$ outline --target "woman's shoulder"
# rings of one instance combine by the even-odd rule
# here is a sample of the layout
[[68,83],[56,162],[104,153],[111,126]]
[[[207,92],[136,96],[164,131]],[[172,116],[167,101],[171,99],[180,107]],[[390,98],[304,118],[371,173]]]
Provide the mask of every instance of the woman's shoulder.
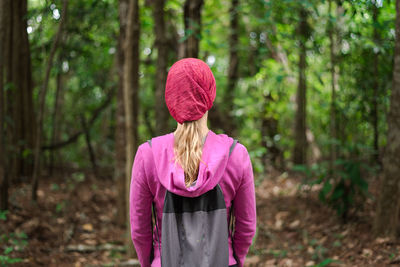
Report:
[[152,147],[153,145],[154,144],[165,143],[167,139],[170,139],[173,134],[173,132],[169,133],[162,135],[151,137],[145,141],[141,143],[138,147],[138,151],[139,149],[143,150],[147,150],[147,149]]
[[215,135],[222,139],[223,139],[231,144],[230,151],[230,157],[236,158],[240,160],[241,159],[244,157],[247,157],[248,153],[247,147],[243,144],[241,143],[240,138],[233,137],[228,135],[229,134],[222,133],[220,133]]

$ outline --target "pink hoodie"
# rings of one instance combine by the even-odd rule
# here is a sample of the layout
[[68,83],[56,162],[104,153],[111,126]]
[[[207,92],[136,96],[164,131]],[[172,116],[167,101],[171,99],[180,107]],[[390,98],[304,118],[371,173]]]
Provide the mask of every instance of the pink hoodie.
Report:
[[[142,144],[138,147],[133,165],[130,189],[130,214],[131,236],[140,262],[142,267],[150,266],[155,267],[161,266],[160,257],[160,249],[158,243],[161,238],[162,213],[166,189],[176,194],[188,197],[196,197],[212,189],[219,183],[223,193],[227,210],[227,221],[229,222],[229,213],[232,200],[234,206],[233,213],[235,217],[235,229],[233,239],[233,250],[232,246],[231,232],[229,236],[229,265],[237,264],[242,266],[256,230],[256,213],[255,192],[252,165],[246,148],[238,142],[229,157],[229,149],[234,139],[224,134],[216,134],[210,130],[204,143],[198,177],[195,185],[189,188],[185,187],[183,170],[178,164],[174,165],[173,158],[173,151],[174,135],[171,133],[153,138],[151,147],[147,142]],[[151,229],[151,204],[155,201],[158,226],[158,238],[156,232],[156,228]],[[150,263],[150,255],[153,244],[154,239],[154,259]],[[236,260],[233,255],[234,250]]]

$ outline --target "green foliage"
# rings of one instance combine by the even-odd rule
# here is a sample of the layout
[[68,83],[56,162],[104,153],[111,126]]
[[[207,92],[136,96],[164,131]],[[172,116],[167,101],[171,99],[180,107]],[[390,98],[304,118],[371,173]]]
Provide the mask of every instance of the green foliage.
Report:
[[268,254],[270,254],[276,258],[284,258],[286,257],[288,252],[285,250],[271,250],[271,248],[268,252]]
[[[231,1],[205,1],[202,11],[199,57],[209,64],[216,78],[217,90],[216,104],[220,110],[226,111],[226,104],[222,99],[229,90],[234,90],[234,108],[230,111],[239,127],[238,138],[249,149],[255,173],[265,172],[265,159],[272,147],[278,148],[284,161],[291,160],[294,143],[293,130],[296,107],[294,102],[298,83],[299,9],[304,8],[307,13],[308,34],[306,39],[307,55],[307,127],[315,138],[315,145],[320,149],[323,159],[329,155],[331,134],[329,129],[332,85],[329,30],[336,29],[338,78],[334,106],[336,112],[338,139],[346,143],[363,143],[371,148],[374,141],[372,111],[376,100],[378,116],[379,147],[386,145],[386,112],[389,105],[393,60],[395,1],[385,1],[378,7],[379,13],[377,21],[373,20],[373,2],[364,0],[340,1],[343,14],[337,13],[337,1],[332,1],[332,12],[328,14],[328,1],[309,0],[305,1],[286,0],[274,1],[254,0],[240,1],[237,10],[239,18],[237,53],[239,58],[238,73],[238,84],[233,88],[228,88],[230,16],[229,12]],[[68,139],[82,128],[77,119],[82,114],[89,121],[95,110],[105,101],[109,88],[118,88],[117,61],[119,26],[118,1],[112,0],[102,1],[69,1],[67,22],[55,58],[49,84],[44,121],[44,140],[51,140],[52,130],[57,127],[60,133],[60,142]],[[139,118],[138,123],[139,143],[143,142],[154,134],[155,122],[155,75],[157,56],[152,5],[146,2],[140,2],[140,63]],[[62,7],[62,0],[43,1],[30,0],[28,4],[28,21],[35,103],[44,76],[48,55],[60,20],[57,15]],[[109,168],[114,162],[114,153],[116,121],[116,97],[115,93],[111,104],[90,127],[91,138],[96,155],[102,155],[97,160],[99,167]],[[183,18],[183,0],[170,0],[165,2],[166,34],[168,41],[168,66],[178,59],[177,46],[194,32],[184,31]],[[60,158],[78,168],[91,167],[85,140],[82,136],[76,142],[58,151]],[[62,120],[55,122],[52,117],[56,101],[57,77],[61,77],[62,106],[58,110]],[[276,120],[277,130],[273,136],[267,136],[260,131],[264,119]],[[348,163],[340,162],[338,167],[350,172]],[[173,130],[177,124],[169,117],[169,130]],[[379,77],[377,95],[374,90],[376,77]],[[380,39],[374,40],[374,30],[378,31]],[[13,84],[6,84],[5,90],[13,90]],[[31,151],[25,150],[22,155],[29,156]],[[213,125],[215,132],[222,130]],[[324,190],[329,191],[328,183]]]
[[6,221],[7,219],[7,215],[9,211],[7,210],[0,210],[0,220]]
[[365,177],[369,174],[375,173],[375,169],[370,167],[358,157],[362,153],[368,156],[367,150],[358,150],[361,148],[356,145],[349,145],[345,148],[351,153],[349,157],[336,160],[332,170],[329,169],[329,162],[325,161],[317,164],[314,164],[310,167],[303,165],[294,166],[294,170],[304,173],[305,177],[302,186],[307,186],[310,190],[312,186],[319,185],[319,198],[323,203],[327,204],[336,210],[338,216],[339,216],[345,220],[351,208],[361,209],[363,201],[366,197],[370,197],[368,190],[368,183]]
[[332,263],[340,263],[340,261],[331,259],[332,258],[328,258],[326,259],[325,259],[321,262],[320,263],[313,266],[314,267],[322,267],[327,266]]
[[67,202],[64,200],[56,204],[56,213],[60,213],[65,209],[66,205]]
[[314,249],[314,251],[312,255],[312,259],[315,260],[320,259],[318,260],[324,259],[325,255],[328,251],[328,249],[321,245],[316,245]]
[[[12,255],[14,251],[19,252],[23,251],[26,246],[28,245],[27,236],[24,232],[11,232],[9,233],[0,234],[0,251],[2,251],[0,254],[0,266],[8,266],[11,264],[17,263],[22,261],[22,259]],[[7,219],[6,214],[9,212],[6,210],[0,210],[0,220],[6,221]]]

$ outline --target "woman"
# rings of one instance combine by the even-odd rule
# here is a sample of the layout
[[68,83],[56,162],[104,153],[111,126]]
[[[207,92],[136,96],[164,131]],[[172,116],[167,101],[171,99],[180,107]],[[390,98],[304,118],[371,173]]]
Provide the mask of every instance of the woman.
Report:
[[[216,134],[207,127],[208,110],[211,108],[216,95],[215,79],[208,65],[199,59],[185,58],[177,62],[170,68],[166,82],[165,97],[166,104],[171,115],[178,122],[176,132],[153,138],[138,147],[133,165],[130,192],[130,213],[131,235],[141,266],[161,266],[165,267],[186,266],[210,266],[215,267],[242,266],[256,230],[256,217],[255,194],[252,166],[247,149],[241,144],[224,134]],[[228,226],[231,222],[230,212],[233,207],[235,233],[228,230]],[[154,202],[153,211],[156,215],[156,226],[152,227],[151,210]]]

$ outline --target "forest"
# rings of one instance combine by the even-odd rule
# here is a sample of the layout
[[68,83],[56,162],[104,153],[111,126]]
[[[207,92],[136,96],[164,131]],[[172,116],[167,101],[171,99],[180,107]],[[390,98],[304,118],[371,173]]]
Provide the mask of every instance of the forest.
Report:
[[234,137],[248,149],[253,167],[257,207],[257,229],[244,266],[399,266],[400,260],[400,0],[110,0],[0,0],[0,266],[140,266],[129,233],[129,189],[132,165],[138,146],[151,138],[174,131],[177,125],[168,112],[164,97],[167,72],[173,63],[182,58],[199,58],[208,64],[216,79],[217,97],[209,113],[209,128],[216,133]]

